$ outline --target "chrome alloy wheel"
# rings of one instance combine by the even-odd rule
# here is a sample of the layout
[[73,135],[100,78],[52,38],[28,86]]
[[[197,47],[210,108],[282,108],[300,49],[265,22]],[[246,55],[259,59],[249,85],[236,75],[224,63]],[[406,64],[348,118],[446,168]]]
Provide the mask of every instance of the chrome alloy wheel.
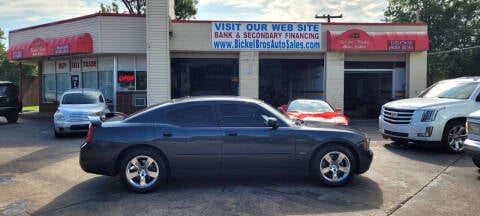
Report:
[[347,156],[343,153],[339,151],[331,151],[324,155],[320,162],[320,172],[323,177],[328,181],[333,182],[340,182],[347,178],[351,170],[351,163]]
[[127,165],[125,171],[128,182],[133,186],[137,188],[147,188],[153,185],[157,181],[159,174],[159,167],[157,162],[151,157],[143,155],[139,155],[131,159]]
[[462,151],[464,147],[463,144],[463,143],[466,138],[466,130],[464,126],[460,125],[457,125],[453,127],[448,131],[448,136],[447,138],[448,144],[451,150],[458,152]]

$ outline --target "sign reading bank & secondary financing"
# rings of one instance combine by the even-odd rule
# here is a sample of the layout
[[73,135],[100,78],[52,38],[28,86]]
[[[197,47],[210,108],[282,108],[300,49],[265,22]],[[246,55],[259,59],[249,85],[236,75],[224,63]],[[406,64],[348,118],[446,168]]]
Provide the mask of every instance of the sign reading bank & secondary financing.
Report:
[[247,49],[270,50],[321,50],[321,25],[313,23],[265,23],[231,22],[212,22],[212,49]]

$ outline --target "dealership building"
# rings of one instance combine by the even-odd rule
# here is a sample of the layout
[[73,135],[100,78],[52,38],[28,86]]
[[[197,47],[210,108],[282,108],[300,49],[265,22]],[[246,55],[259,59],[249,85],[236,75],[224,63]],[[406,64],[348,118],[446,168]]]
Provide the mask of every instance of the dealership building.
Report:
[[350,117],[374,117],[378,115],[380,106],[389,100],[415,96],[426,87],[428,38],[427,25],[422,23],[349,23],[287,22],[173,20],[173,1],[162,0],[158,1],[147,1],[147,15],[109,14],[95,14],[16,30],[9,32],[9,47],[7,56],[10,61],[39,66],[40,89],[39,94],[41,111],[55,111],[55,103],[64,91],[73,88],[91,88],[101,90],[112,103],[112,110],[129,113],[149,105],[173,98],[204,95],[236,95],[261,99],[275,106],[280,105],[297,98],[310,98],[327,100],[333,107],[343,108]]

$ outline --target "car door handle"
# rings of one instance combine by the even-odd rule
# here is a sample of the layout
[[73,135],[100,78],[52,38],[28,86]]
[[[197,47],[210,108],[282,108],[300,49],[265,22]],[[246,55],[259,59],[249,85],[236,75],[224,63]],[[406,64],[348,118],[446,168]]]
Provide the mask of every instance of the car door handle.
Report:
[[226,135],[229,136],[237,136],[237,132],[227,132]]
[[165,137],[171,137],[172,135],[172,133],[170,132],[164,132],[163,135]]

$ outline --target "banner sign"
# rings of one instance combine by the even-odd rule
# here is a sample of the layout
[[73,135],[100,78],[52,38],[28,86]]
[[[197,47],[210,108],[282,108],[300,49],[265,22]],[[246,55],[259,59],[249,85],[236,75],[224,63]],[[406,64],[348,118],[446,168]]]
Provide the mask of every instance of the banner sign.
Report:
[[414,51],[415,49],[415,40],[388,40],[388,45],[387,49],[390,51]]
[[212,49],[230,49],[234,50],[243,49],[268,50],[321,50],[321,25],[314,23],[283,23],[229,22],[212,22]]

